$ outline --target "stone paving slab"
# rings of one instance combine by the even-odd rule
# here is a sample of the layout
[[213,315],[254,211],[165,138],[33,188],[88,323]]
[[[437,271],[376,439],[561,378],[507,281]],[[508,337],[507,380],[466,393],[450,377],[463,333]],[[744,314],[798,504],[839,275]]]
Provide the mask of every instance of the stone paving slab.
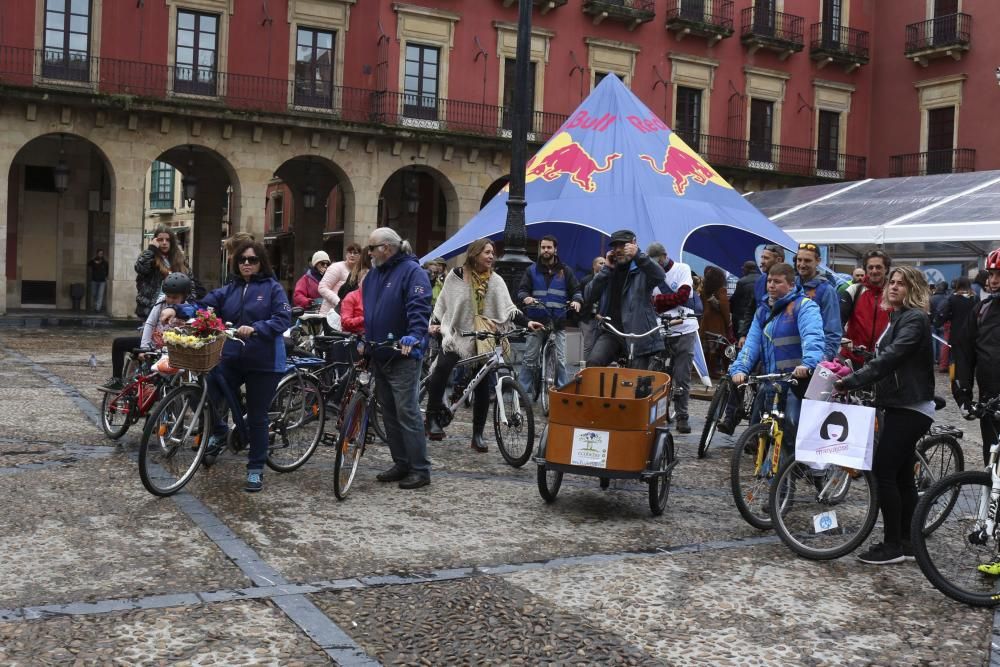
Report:
[[140,665],[310,665],[329,664],[328,657],[277,610],[273,601],[247,601],[144,611],[133,611],[82,617],[66,617],[16,623],[0,623],[0,665],[101,664]]
[[387,665],[494,665],[527,664],[589,665],[602,664],[650,665],[658,662],[589,619],[550,606],[530,593],[494,577],[477,577],[459,581],[323,593],[312,596],[317,605],[347,631],[368,653]]
[[531,591],[551,606],[583,617],[606,631],[614,633],[668,664],[813,665],[975,665],[987,663],[992,612],[956,604],[933,590],[914,563],[880,567],[867,566],[850,557],[828,562],[815,562],[795,557],[782,545],[768,545],[699,554],[665,555],[568,568],[531,570],[503,576],[505,580]]
[[249,582],[169,500],[156,500],[141,487],[135,465],[121,455],[82,461],[67,468],[52,468],[0,476],[0,504],[7,509],[0,534],[0,551],[4,561],[0,571],[0,607],[14,607],[120,596],[124,590],[133,595],[241,587]]

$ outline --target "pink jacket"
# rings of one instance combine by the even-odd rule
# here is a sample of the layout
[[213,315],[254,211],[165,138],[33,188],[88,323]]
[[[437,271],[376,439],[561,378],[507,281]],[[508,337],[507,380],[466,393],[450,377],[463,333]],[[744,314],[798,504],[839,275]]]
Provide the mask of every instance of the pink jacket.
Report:
[[350,275],[350,272],[345,261],[341,261],[333,264],[328,268],[319,284],[318,288],[319,296],[323,297],[324,302],[321,308],[320,312],[325,314],[339,303],[338,291]]

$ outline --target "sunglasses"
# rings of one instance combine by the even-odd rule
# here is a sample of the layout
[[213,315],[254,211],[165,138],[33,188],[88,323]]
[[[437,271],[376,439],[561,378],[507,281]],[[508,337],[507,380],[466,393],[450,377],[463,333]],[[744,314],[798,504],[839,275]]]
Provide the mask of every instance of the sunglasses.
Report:
[[800,243],[798,247],[800,250],[804,249],[819,252],[819,246],[813,243]]
[[256,256],[242,256],[238,259],[238,263],[242,265],[243,264],[256,265],[260,263],[260,258]]
[[328,267],[330,264],[330,262],[321,261],[316,263],[316,266],[321,266]]
[[386,245],[385,243],[381,243],[381,244],[372,245],[368,245],[367,247],[369,252],[373,252],[377,249],[382,247]]

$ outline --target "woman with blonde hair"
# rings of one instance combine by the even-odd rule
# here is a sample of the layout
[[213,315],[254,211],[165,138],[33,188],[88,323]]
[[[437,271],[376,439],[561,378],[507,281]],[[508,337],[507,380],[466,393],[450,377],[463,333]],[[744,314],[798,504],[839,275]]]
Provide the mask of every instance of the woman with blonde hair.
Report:
[[[442,337],[442,349],[428,382],[427,425],[428,437],[432,440],[442,440],[445,434],[437,418],[444,410],[443,397],[449,377],[459,359],[474,357],[477,352],[474,338],[461,336],[461,332],[474,331],[476,316],[484,317],[499,326],[514,323],[534,329],[542,328],[541,323],[530,321],[516,307],[503,280],[493,270],[495,251],[493,240],[486,238],[474,241],[467,247],[465,264],[448,272],[435,305],[429,332],[433,335],[440,333]],[[482,441],[489,405],[490,382],[484,380],[476,387],[473,404],[473,432],[471,448],[478,452],[485,452],[489,447]]]
[[135,313],[141,319],[145,320],[160,294],[160,288],[164,278],[171,273],[183,273],[192,278],[185,256],[178,244],[175,234],[168,225],[158,224],[155,229],[149,247],[140,254],[135,263],[137,296]]
[[914,560],[910,537],[910,525],[918,498],[914,477],[915,447],[934,421],[934,362],[929,313],[930,291],[923,273],[914,267],[904,266],[891,269],[883,298],[883,307],[891,311],[889,325],[876,344],[876,356],[861,369],[836,383],[837,388],[851,390],[875,384],[876,404],[884,413],[879,429],[879,444],[874,454],[873,467],[877,482],[878,500],[884,527],[884,540],[857,557],[863,562],[878,565]]
[[[320,312],[324,314],[330,310],[337,307],[342,297],[340,291],[350,279],[352,274],[362,263],[362,255],[368,253],[363,253],[360,245],[356,243],[350,243],[345,250],[345,259],[333,264],[328,268],[318,286],[318,291],[323,300]],[[354,289],[359,282],[354,281]]]

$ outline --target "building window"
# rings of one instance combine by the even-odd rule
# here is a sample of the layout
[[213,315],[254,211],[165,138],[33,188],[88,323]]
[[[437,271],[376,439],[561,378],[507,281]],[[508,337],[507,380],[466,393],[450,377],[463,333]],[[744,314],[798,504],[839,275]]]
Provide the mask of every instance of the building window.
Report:
[[270,232],[275,234],[283,230],[283,197],[277,196],[272,199],[272,213],[270,221]]
[[297,32],[295,75],[295,104],[299,106],[322,108],[332,108],[333,87],[334,33],[306,28],[299,28]]
[[934,7],[934,16],[935,20],[933,25],[934,35],[934,44],[953,44],[957,37],[959,5],[958,0],[935,0]]
[[219,18],[215,15],[179,10],[177,14],[177,26],[174,77],[174,92],[213,96],[217,95],[217,54]]
[[408,117],[432,120],[438,119],[438,105],[439,48],[408,43],[406,50],[404,81],[404,115]]
[[[503,118],[503,129],[512,129],[511,115],[513,111],[513,98],[515,89],[516,71],[516,60],[511,58],[504,58]],[[536,62],[532,61],[529,63],[528,78],[528,98],[527,107],[529,115],[528,127],[531,132],[534,128],[534,122],[535,98]]]
[[174,169],[171,165],[158,161],[154,161],[151,170],[150,209],[172,209],[174,205]]
[[43,76],[58,79],[77,81],[89,81],[89,43],[90,21],[90,0],[45,0],[45,18]]
[[817,169],[829,171],[838,171],[838,163],[840,123],[840,112],[821,110],[819,113],[817,147]]
[[954,143],[955,106],[951,106],[928,110],[927,165],[927,174],[951,173]]
[[775,32],[776,15],[775,0],[754,0],[753,23],[754,33],[763,36],[773,36]]
[[677,95],[677,101],[675,125],[674,129],[688,145],[698,150],[701,128],[700,124],[702,111],[702,90],[682,86],[678,86],[676,91]]
[[772,154],[774,108],[774,102],[755,98],[750,101],[749,156],[750,160],[767,163],[773,163]]
[[824,48],[835,49],[839,47],[840,41],[840,29],[842,18],[842,0],[823,0],[822,27],[822,39]]

